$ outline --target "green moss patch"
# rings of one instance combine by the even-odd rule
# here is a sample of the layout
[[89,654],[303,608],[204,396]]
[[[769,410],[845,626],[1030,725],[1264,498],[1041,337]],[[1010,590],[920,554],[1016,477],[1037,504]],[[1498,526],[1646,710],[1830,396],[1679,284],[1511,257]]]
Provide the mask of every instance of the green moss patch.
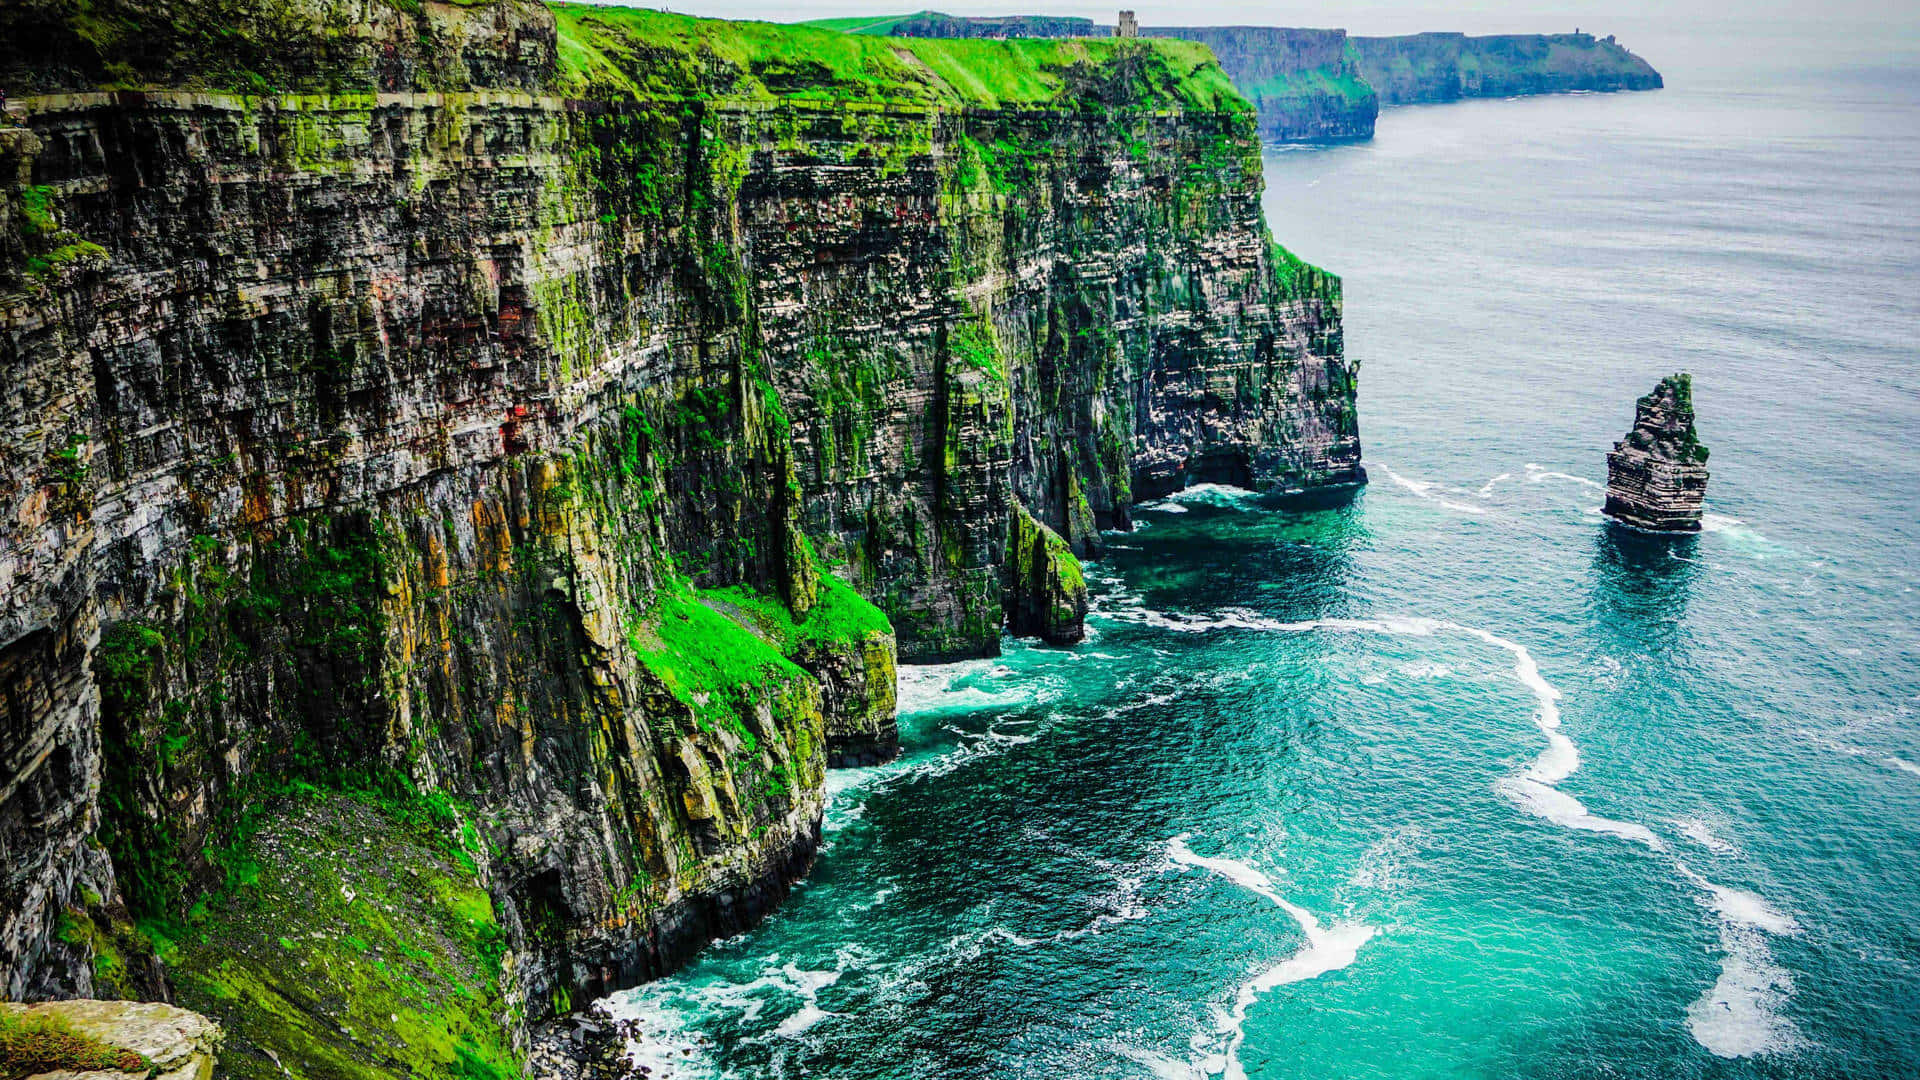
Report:
[[197,910],[169,956],[180,1003],[220,1020],[230,1039],[220,1058],[223,1075],[239,1078],[325,1077],[364,1080],[441,1077],[499,1080],[520,1075],[521,1065],[508,1041],[509,1012],[501,987],[505,942],[488,895],[457,848],[417,818],[371,799],[314,793],[281,799],[265,810],[246,844],[252,882]]
[[701,601],[699,593],[681,582],[657,595],[655,607],[630,628],[630,643],[643,664],[664,684],[670,694],[689,707],[703,729],[723,722],[751,745],[755,741],[738,718],[749,697],[769,685],[808,678],[807,674],[767,641]]
[[796,620],[787,605],[777,597],[741,586],[703,592],[704,597],[724,603],[744,615],[789,657],[808,647],[851,644],[856,646],[870,634],[890,635],[893,628],[882,611],[832,574],[821,574],[817,599],[804,618]]

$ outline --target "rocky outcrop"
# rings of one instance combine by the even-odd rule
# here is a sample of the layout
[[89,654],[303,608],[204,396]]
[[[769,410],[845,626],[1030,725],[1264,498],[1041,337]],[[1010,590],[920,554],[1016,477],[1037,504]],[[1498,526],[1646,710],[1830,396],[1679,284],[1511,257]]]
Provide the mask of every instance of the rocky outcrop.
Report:
[[1038,637],[1056,646],[1076,643],[1084,637],[1084,618],[1089,607],[1082,569],[1070,546],[1055,531],[1036,521],[1024,508],[1016,506],[1011,514],[1007,554],[1007,615],[1010,632],[1020,635]]
[[1294,143],[1332,143],[1369,139],[1373,135],[1379,104],[1375,91],[1361,75],[1359,58],[1344,31],[1250,26],[1217,27],[1144,27],[1142,36],[1178,38],[1207,44],[1238,89],[1257,107],[1262,138],[1272,141]]
[[123,945],[125,993],[210,982],[197,962],[241,965],[227,982],[303,980],[272,951],[170,950],[151,933],[208,934],[189,909],[249,889],[255,842],[324,846],[299,815],[317,790],[425,827],[489,898],[505,953],[498,992],[513,1017],[535,1019],[665,971],[779,903],[817,846],[825,766],[892,753],[892,663],[993,653],[1009,611],[1008,522],[1017,507],[1084,554],[1142,498],[1200,479],[1289,492],[1360,481],[1353,369],[1343,358],[1338,280],[1289,256],[1266,233],[1253,116],[1202,48],[1190,44],[866,42],[731,34],[726,24],[607,7],[232,0],[211,27],[178,5],[114,0],[83,16],[50,1],[0,8],[0,71],[25,126],[0,132],[0,867],[0,993],[10,997],[92,994],[106,944]]
[[1695,431],[1691,377],[1685,373],[1666,376],[1652,392],[1638,399],[1634,426],[1608,455],[1608,482],[1604,513],[1618,521],[1644,530],[1666,532],[1696,532],[1700,529],[1705,490],[1710,476],[1705,464],[1709,456],[1708,448],[1699,442]]
[[130,1080],[135,1077],[156,1080],[212,1080],[223,1034],[219,1026],[203,1015],[166,1004],[82,999],[23,1005],[0,1003],[0,1067],[25,1080]]
[[1377,91],[1381,105],[1439,103],[1479,97],[1505,97],[1579,91],[1651,90],[1663,87],[1662,77],[1643,59],[1624,48],[1610,35],[1602,39],[1589,34],[1467,36],[1459,33],[1428,33],[1395,37],[1353,37],[1360,75]]

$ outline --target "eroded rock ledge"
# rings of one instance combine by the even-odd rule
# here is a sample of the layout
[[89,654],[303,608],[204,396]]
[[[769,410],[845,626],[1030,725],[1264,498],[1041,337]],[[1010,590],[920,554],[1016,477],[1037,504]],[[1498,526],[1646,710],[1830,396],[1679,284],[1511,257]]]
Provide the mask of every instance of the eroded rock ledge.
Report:
[[[0,10],[0,74],[27,126],[0,131],[0,692],[8,719],[0,752],[0,995],[189,995],[234,1025],[233,1075],[280,1076],[272,1057],[322,1054],[309,1029],[388,1072],[490,1067],[524,1048],[524,1023],[673,968],[713,936],[745,928],[782,898],[817,846],[825,767],[892,753],[893,663],[992,653],[1010,609],[1047,613],[1033,632],[1069,639],[1081,614],[1068,583],[1137,496],[1201,479],[1294,491],[1360,480],[1353,369],[1342,357],[1339,282],[1274,246],[1261,219],[1258,147],[1251,114],[1201,48],[1183,43],[1010,43],[992,55],[873,40],[854,56],[796,37],[655,13],[520,3],[338,5],[237,0],[205,27],[171,7],[116,0],[83,21],[56,2]],[[320,966],[373,963],[365,952],[307,948],[316,910],[347,923],[361,906],[285,904],[238,926],[270,873],[351,881],[353,858],[310,815],[344,798],[394,853],[394,903],[433,913],[445,932],[393,949],[456,980],[507,1035],[507,1050],[405,998],[392,1031],[340,1019],[358,1005],[297,997],[269,1023],[221,1003],[220,987],[306,985]],[[1008,545],[1026,520],[1051,532],[1037,604],[1025,606]],[[259,949],[208,949],[223,927]]]

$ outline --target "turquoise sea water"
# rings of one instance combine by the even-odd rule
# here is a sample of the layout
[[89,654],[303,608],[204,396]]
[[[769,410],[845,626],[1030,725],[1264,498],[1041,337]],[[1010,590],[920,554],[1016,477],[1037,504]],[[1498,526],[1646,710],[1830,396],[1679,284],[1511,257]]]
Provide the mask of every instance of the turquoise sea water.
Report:
[[[904,671],[901,761],[834,775],[826,844],[812,877],[763,928],[717,945],[681,975],[621,996],[655,1035],[643,1050],[658,1075],[764,1077],[1899,1077],[1920,1074],[1920,498],[1920,80],[1909,51],[1769,31],[1744,44],[1652,27],[1634,44],[1669,75],[1668,91],[1390,110],[1370,145],[1270,154],[1268,212],[1283,243],[1346,276],[1348,351],[1362,362],[1362,423],[1373,484],[1344,506],[1271,507],[1243,493],[1207,487],[1151,507],[1088,573],[1097,598],[1090,642],[1069,651],[1010,644],[1001,659]],[[1597,515],[1605,451],[1659,375],[1690,369],[1713,470],[1710,529],[1698,538],[1657,541],[1611,528]]]

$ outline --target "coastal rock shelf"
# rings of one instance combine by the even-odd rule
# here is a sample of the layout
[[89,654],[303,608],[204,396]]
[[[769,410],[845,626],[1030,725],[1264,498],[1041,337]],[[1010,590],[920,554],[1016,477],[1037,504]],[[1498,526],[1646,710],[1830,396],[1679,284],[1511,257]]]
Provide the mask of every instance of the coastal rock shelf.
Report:
[[[231,1076],[282,1076],[276,1061],[357,1076],[512,1073],[527,1024],[666,971],[778,905],[819,844],[825,768],[894,754],[894,664],[994,654],[1004,627],[1060,642],[1079,638],[1086,600],[1078,564],[1140,499],[1203,480],[1293,492],[1361,482],[1354,368],[1343,358],[1339,279],[1292,258],[1266,232],[1255,116],[1202,47],[1184,42],[902,42],[585,5],[369,3],[241,0],[205,26],[167,6],[117,0],[85,18],[52,1],[0,9],[0,81],[21,124],[0,129],[0,513],[0,997],[175,997],[222,1021]],[[323,969],[335,996],[298,992]]]
[[1638,399],[1634,426],[1608,455],[1608,481],[1604,513],[1625,524],[1653,532],[1699,532],[1708,477],[1708,448],[1700,443],[1695,433],[1691,378],[1687,373],[1666,376],[1652,392]]

